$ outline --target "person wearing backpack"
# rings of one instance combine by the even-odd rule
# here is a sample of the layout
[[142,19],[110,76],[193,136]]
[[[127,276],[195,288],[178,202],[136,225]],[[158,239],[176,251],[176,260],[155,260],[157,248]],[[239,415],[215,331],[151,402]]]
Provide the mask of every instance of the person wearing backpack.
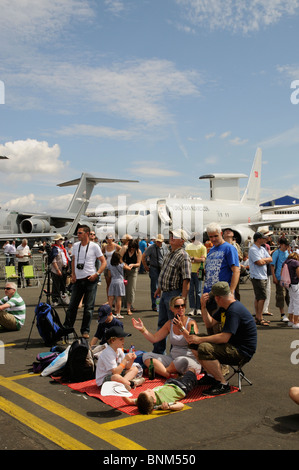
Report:
[[299,328],[299,253],[294,252],[289,255],[287,259],[283,265],[282,268],[287,265],[289,271],[291,282],[289,289],[289,294],[290,300],[288,308],[288,325],[295,329]]
[[272,257],[272,262],[270,263],[273,281],[276,287],[276,307],[279,308],[281,316],[281,321],[286,322],[288,321],[288,317],[284,314],[284,308],[285,302],[288,307],[290,301],[288,289],[286,289],[280,285],[281,273],[282,266],[285,261],[288,257],[289,253],[288,251],[289,247],[289,241],[285,238],[281,238],[279,241],[279,248],[273,252]]

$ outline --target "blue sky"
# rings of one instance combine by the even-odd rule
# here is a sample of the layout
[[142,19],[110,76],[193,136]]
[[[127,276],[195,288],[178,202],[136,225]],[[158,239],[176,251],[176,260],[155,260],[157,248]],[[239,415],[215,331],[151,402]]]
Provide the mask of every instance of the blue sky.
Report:
[[[172,195],[208,197],[208,183],[197,179],[204,174],[214,172],[233,172],[249,174],[257,146],[262,147],[263,161],[261,202],[287,194],[299,197],[299,104],[291,103],[292,82],[299,79],[298,40],[299,0],[221,0],[26,0],[1,0],[0,35],[1,50],[0,79],[6,90],[0,105],[0,155],[7,155],[9,160],[1,162],[0,202],[2,207],[36,211],[66,208],[75,188],[58,188],[57,184],[80,176],[83,171],[97,176],[134,179],[140,180],[139,184],[112,184],[96,187],[89,207],[95,207],[104,203],[116,204],[117,196],[126,196],[128,204],[147,198]],[[247,180],[240,180],[243,188]]]

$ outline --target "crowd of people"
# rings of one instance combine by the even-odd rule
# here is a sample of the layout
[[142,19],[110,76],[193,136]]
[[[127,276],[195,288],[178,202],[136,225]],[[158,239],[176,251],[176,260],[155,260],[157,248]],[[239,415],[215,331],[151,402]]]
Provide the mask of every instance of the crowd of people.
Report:
[[[91,348],[99,342],[108,345],[97,364],[96,383],[101,384],[108,380],[116,380],[126,385],[127,389],[142,383],[134,352],[122,354],[124,338],[122,307],[131,318],[133,326],[148,342],[153,344],[152,350],[143,354],[143,365],[148,368],[151,363],[156,373],[167,379],[167,389],[179,389],[178,398],[194,387],[193,376],[205,372],[198,384],[209,384],[210,388],[205,393],[213,396],[229,392],[230,387],[225,378],[223,365],[242,364],[250,361],[256,350],[257,342],[256,325],[267,327],[270,323],[263,317],[271,314],[268,310],[272,282],[275,287],[275,301],[283,322],[287,321],[290,327],[299,329],[299,253],[297,243],[289,242],[284,234],[279,238],[277,247],[271,240],[272,231],[260,230],[241,247],[235,242],[233,229],[228,228],[223,231],[218,223],[211,223],[206,228],[208,239],[206,243],[201,242],[202,233],[195,233],[190,236],[182,229],[170,231],[168,244],[160,233],[151,241],[133,239],[129,234],[118,243],[111,233],[101,244],[97,240],[95,234],[87,225],[80,226],[77,232],[78,241],[73,244],[57,233],[47,254],[52,280],[52,301],[56,306],[60,302],[66,304],[64,326],[67,330],[74,326],[79,306],[84,306],[80,332],[82,337],[89,339],[98,285],[105,279],[106,303],[99,308],[98,328],[90,341]],[[16,283],[6,283],[5,295],[0,301],[0,326],[17,331],[24,324],[26,309],[25,303],[18,293]],[[134,317],[134,306],[138,274],[149,273],[150,281],[149,301],[153,311],[157,311],[157,331],[149,331],[143,321]],[[254,296],[254,316],[241,302],[239,284],[244,276],[252,281]],[[20,271],[23,263],[28,263],[31,255],[27,240],[23,240],[15,253]],[[155,405],[167,406],[155,394],[148,393],[143,399],[151,402],[150,410]],[[290,275],[289,285],[281,283],[282,269],[286,264]],[[206,334],[200,334],[194,316],[202,317],[206,330]],[[171,346],[168,352],[166,347],[168,337]],[[11,255],[6,248],[7,264]],[[65,299],[68,290],[70,298]]]

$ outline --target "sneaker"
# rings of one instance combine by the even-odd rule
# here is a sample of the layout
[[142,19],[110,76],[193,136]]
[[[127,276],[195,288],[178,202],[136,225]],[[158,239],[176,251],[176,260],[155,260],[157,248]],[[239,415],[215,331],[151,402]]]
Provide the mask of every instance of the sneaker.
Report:
[[136,378],[132,380],[132,381],[134,385],[134,387],[140,386],[145,382],[145,378],[143,377],[138,377],[140,378]]
[[281,317],[281,321],[284,322],[288,322],[289,320],[287,316],[285,315]]
[[118,313],[119,314],[114,315],[114,318],[121,319],[123,319],[125,317],[123,316],[122,315]]
[[197,309],[196,312],[197,315],[202,315],[202,313],[200,309]]
[[196,314],[196,310],[194,309],[190,310],[190,312],[188,314],[188,316],[194,316]]
[[294,323],[292,326],[292,328],[297,329],[299,328],[299,323],[294,324],[296,323]]
[[289,321],[287,326],[291,327],[295,324],[293,322]]
[[219,382],[217,384],[208,389],[203,391],[202,394],[206,396],[214,396],[221,395],[227,393],[228,393],[231,391],[230,386],[227,382],[227,384],[223,384]]

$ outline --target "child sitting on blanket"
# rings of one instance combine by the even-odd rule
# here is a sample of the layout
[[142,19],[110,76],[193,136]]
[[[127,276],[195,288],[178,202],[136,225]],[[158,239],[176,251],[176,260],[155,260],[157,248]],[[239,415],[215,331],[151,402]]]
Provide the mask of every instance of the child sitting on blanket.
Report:
[[126,333],[120,326],[115,326],[106,331],[105,335],[108,346],[99,354],[96,370],[96,383],[99,387],[106,381],[115,381],[124,384],[127,389],[128,390],[144,383],[145,379],[141,377],[143,370],[139,363],[133,363],[137,355],[133,352],[125,355],[123,351],[124,343],[124,338],[132,334]]
[[178,401],[183,398],[198,385],[197,378],[195,370],[190,368],[183,376],[177,379],[171,378],[166,381],[164,385],[156,387],[153,389],[148,389],[140,393],[137,398],[122,397],[127,404],[133,405],[137,405],[138,409],[141,414],[150,414],[155,409],[175,411],[183,410],[184,404]]

